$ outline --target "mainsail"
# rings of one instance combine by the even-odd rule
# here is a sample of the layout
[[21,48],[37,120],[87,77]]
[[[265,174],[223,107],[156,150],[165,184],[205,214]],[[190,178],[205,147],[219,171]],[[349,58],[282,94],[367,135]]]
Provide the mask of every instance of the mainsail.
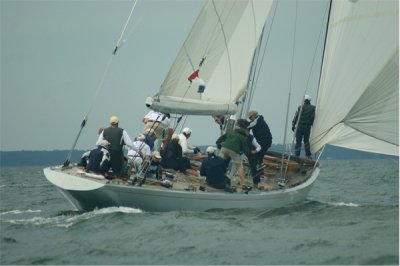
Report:
[[254,53],[263,30],[264,25],[272,4],[272,0],[209,0],[204,5],[191,31],[177,56],[158,93],[146,101],[152,109],[167,113],[175,113],[189,115],[234,114],[238,109],[237,103],[245,91],[248,80]]
[[316,115],[311,138],[311,149],[313,154],[327,144],[365,151],[385,154],[398,155],[399,151],[399,25],[399,0],[369,0],[365,1],[349,0],[341,0],[332,2],[324,58],[316,108]]

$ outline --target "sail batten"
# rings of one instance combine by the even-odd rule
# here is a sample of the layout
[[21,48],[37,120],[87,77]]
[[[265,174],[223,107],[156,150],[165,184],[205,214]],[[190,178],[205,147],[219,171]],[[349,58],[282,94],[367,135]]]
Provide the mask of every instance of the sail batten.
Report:
[[310,143],[312,152],[316,152],[327,144],[365,151],[387,154],[398,155],[399,151],[399,101],[399,75],[398,58],[399,54],[398,1],[393,0],[349,1],[333,1],[328,29],[326,46],[316,109],[316,116]]

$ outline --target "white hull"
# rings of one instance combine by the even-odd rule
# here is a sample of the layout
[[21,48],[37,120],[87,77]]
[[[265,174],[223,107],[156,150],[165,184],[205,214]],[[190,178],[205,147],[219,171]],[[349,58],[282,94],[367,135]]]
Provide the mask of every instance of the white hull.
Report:
[[270,191],[251,191],[247,194],[242,192],[231,193],[223,192],[217,192],[191,191],[168,189],[162,187],[158,188],[151,188],[144,186],[136,186],[121,184],[108,183],[107,180],[99,180],[91,178],[64,173],[60,168],[45,168],[44,173],[47,179],[60,190],[63,195],[67,198],[76,209],[87,211],[99,208],[118,206],[138,208],[147,211],[166,211],[183,210],[202,211],[212,209],[251,208],[257,208],[268,209],[281,207],[305,200],[311,188],[319,173],[320,169],[317,167],[306,181],[298,185],[293,187]]

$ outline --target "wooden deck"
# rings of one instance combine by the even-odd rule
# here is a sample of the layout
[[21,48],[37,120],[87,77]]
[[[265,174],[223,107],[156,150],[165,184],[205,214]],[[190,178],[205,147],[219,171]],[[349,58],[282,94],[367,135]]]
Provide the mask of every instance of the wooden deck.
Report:
[[[305,158],[298,158],[288,161],[285,159],[282,167],[282,158],[275,156],[266,155],[264,158],[264,165],[266,166],[261,176],[261,180],[257,188],[252,188],[253,192],[271,191],[296,186],[306,181],[311,175],[315,162]],[[208,192],[222,192],[223,190],[213,188],[208,186],[204,178],[198,175],[202,160],[205,158],[205,154],[192,158],[191,162],[192,170],[185,175],[172,169],[163,169],[163,177],[166,171],[174,175],[172,188],[164,188],[159,180],[148,179],[140,186],[159,189],[168,189],[192,191],[202,190]],[[118,178],[108,181],[108,183],[124,185],[132,185],[132,181],[126,177],[124,178]],[[243,163],[246,175],[246,184],[249,186],[253,186],[249,167],[247,162],[245,159]],[[242,187],[236,182],[240,179],[236,176],[233,177],[232,186],[237,186],[237,192],[242,192]],[[282,181],[286,180],[285,185],[282,187]],[[229,173],[227,175],[232,179]]]

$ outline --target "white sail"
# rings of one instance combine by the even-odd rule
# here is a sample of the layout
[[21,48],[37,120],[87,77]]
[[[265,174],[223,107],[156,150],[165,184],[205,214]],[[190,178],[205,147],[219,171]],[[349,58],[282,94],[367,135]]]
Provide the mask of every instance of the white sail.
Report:
[[354,149],[385,154],[398,155],[399,149],[399,48],[399,0],[339,0],[332,2],[321,79],[316,108],[316,113],[311,140],[311,149],[313,153],[321,149],[323,145],[328,144]]
[[[237,111],[237,102],[244,92],[248,79],[254,52],[258,44],[267,17],[272,4],[272,0],[209,0],[204,5],[191,31],[173,64],[158,93],[150,100],[152,109],[167,113],[177,113],[191,115],[233,114]],[[190,82],[188,78],[199,68],[199,77]],[[205,85],[204,93],[198,93],[198,88]]]

